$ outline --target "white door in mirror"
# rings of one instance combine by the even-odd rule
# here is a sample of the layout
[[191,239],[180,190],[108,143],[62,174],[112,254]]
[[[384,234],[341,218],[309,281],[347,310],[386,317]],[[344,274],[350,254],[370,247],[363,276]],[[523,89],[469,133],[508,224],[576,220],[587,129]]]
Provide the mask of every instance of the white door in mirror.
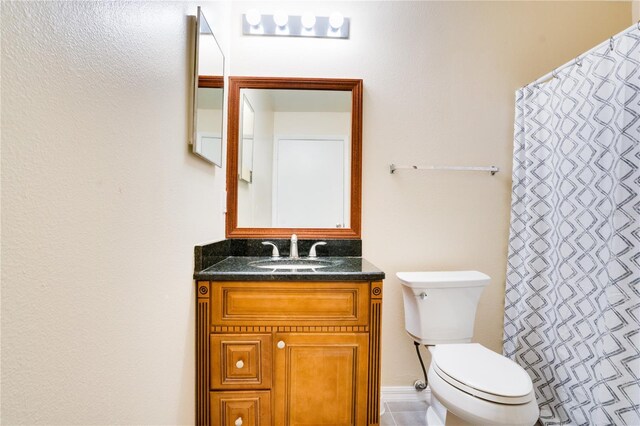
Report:
[[331,228],[344,223],[345,213],[345,182],[347,175],[345,168],[345,141],[341,139],[279,139],[276,143],[276,158],[274,162],[275,172],[273,214],[273,227]]

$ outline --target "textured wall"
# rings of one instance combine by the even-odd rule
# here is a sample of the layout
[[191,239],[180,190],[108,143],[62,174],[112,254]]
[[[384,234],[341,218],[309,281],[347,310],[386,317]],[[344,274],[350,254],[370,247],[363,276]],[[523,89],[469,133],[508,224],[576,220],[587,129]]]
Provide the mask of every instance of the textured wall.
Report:
[[[190,28],[187,15],[195,15],[196,3],[40,2],[2,2],[2,371],[2,424],[193,424],[194,414],[194,289],[192,278],[194,245],[224,237],[220,194],[224,181],[224,173],[194,156],[187,147],[190,67]],[[202,4],[211,22],[220,23],[218,4]]]
[[[479,269],[494,278],[481,298],[476,325],[476,340],[499,352],[501,345],[510,196],[514,98],[516,88],[530,82],[630,25],[631,3],[612,2],[471,2],[279,2],[277,7],[293,14],[309,10],[326,15],[338,9],[351,18],[350,40],[316,40],[240,36],[240,14],[254,6],[268,14],[276,10],[262,2],[232,2],[231,75],[335,77],[363,78],[364,82],[363,175],[363,255],[387,273],[383,314],[383,386],[410,385],[422,374],[410,339],[405,332],[400,282],[394,277],[397,271],[429,269]],[[497,165],[503,170],[496,175],[435,172],[400,172],[390,176],[388,167],[391,162],[398,164],[451,165]]]

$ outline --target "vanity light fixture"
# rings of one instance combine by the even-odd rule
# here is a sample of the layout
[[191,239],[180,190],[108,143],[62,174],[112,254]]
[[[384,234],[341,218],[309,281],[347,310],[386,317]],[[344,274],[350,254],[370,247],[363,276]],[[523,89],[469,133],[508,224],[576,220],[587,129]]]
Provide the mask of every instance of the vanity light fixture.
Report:
[[341,13],[335,12],[330,15],[329,20],[330,27],[335,31],[339,30],[342,26],[344,23],[344,17]]
[[286,27],[289,19],[288,15],[283,12],[279,11],[280,12],[276,12],[273,16],[273,19],[277,27],[283,28]]
[[307,13],[301,16],[295,15],[288,15],[283,12],[277,12],[272,15],[266,14],[262,14],[253,8],[243,15],[243,35],[256,35],[279,36],[326,38],[332,38],[349,39],[350,19],[344,16],[336,11],[329,16],[314,16],[313,14]]
[[327,33],[327,37],[335,38],[339,36],[340,30],[344,24],[344,19],[343,15],[337,12],[335,12],[330,15],[329,20],[329,27]]
[[315,25],[316,21],[316,17],[310,13],[306,13],[301,16],[301,21],[302,25],[305,30],[312,30]]
[[262,15],[260,14],[258,10],[254,9],[250,9],[244,16],[247,23],[251,26],[255,28],[259,27],[261,22]]

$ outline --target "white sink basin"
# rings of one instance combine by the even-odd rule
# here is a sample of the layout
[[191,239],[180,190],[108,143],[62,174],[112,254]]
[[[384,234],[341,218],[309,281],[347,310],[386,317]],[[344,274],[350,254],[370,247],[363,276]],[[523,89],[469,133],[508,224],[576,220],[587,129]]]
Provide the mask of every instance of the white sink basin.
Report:
[[317,259],[300,259],[284,258],[282,259],[273,259],[254,261],[249,263],[249,265],[259,268],[281,270],[292,270],[311,269],[323,268],[336,265],[336,261],[332,261]]

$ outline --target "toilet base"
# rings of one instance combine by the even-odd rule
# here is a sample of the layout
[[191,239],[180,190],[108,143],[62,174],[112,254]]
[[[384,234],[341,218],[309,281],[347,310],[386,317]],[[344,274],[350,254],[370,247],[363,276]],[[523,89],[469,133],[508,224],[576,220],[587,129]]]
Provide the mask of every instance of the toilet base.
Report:
[[428,402],[428,407],[426,415],[426,426],[444,426],[445,424],[447,413],[446,406],[445,408],[430,391],[430,398]]
[[471,426],[473,423],[468,422],[456,416],[452,413],[447,411],[446,407],[441,404],[433,394],[431,394],[431,398],[429,402],[429,406],[427,410],[425,421],[427,426]]

